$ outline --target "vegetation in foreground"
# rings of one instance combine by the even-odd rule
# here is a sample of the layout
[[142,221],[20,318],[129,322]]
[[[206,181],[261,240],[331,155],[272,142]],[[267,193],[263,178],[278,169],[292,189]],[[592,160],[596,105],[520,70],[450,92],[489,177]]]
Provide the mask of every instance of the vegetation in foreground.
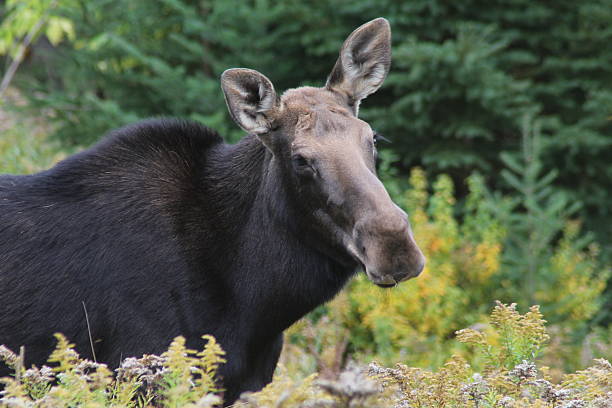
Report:
[[[517,312],[515,304],[507,305],[498,302],[491,314],[486,328],[459,330],[455,339],[473,349],[485,362],[481,370],[476,371],[470,362],[459,356],[453,356],[438,370],[431,371],[398,363],[391,369],[374,362],[365,367],[351,366],[334,378],[325,378],[317,372],[298,380],[292,379],[281,366],[273,382],[260,392],[245,394],[235,406],[247,408],[314,407],[344,408],[371,407],[416,408],[434,407],[501,408],[587,408],[604,408],[612,405],[612,365],[606,359],[596,359],[591,367],[565,376],[557,384],[551,381],[548,368],[535,362],[550,339],[538,306],[533,306],[525,315]],[[6,388],[0,402],[5,407],[174,407],[213,408],[222,403],[222,391],[215,385],[215,372],[227,357],[213,337],[203,336],[209,341],[202,351],[187,350],[183,338],[177,337],[162,356],[147,355],[137,359],[128,357],[114,373],[103,364],[81,359],[64,336],[57,334],[58,344],[48,360],[54,367],[26,368],[21,365],[22,357],[0,346],[0,357],[16,371],[14,377],[1,379]]]

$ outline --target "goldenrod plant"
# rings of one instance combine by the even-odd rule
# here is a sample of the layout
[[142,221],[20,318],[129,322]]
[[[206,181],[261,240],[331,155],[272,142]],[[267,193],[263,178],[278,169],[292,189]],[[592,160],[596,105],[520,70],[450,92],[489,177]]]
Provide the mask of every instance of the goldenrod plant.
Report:
[[371,364],[369,371],[388,387],[395,387],[397,391],[391,406],[402,407],[532,408],[608,407],[612,402],[612,367],[608,361],[603,359],[595,360],[595,365],[578,373],[566,375],[561,384],[553,384],[545,366],[538,366],[536,358],[542,353],[549,339],[543,318],[537,306],[532,306],[525,315],[518,312],[515,304],[508,305],[498,302],[491,314],[486,328],[460,330],[457,334],[457,340],[473,348],[484,357],[485,363],[481,370],[476,370],[469,362],[458,356],[454,356],[436,371],[408,367],[401,364],[392,369]]
[[[302,382],[290,378],[286,372],[281,372],[274,382],[260,393],[250,395],[245,400],[249,408],[310,407],[343,407],[444,408],[604,408],[612,405],[612,365],[606,359],[595,359],[591,368],[566,375],[559,384],[551,381],[548,367],[541,365],[536,357],[542,354],[550,338],[538,306],[533,306],[524,314],[519,313],[515,304],[507,305],[498,301],[489,318],[478,329],[470,328],[459,331],[455,340],[474,350],[473,360],[485,362],[478,369],[469,361],[455,354],[436,370],[411,367],[402,363],[396,363],[392,369],[375,362],[360,371],[353,367],[340,375],[330,389],[328,381],[321,381],[309,376]],[[350,398],[356,394],[355,389],[362,389],[362,399]],[[364,377],[364,373],[377,383],[378,389]]]
[[[373,361],[367,367],[351,364],[343,371],[330,376],[323,373],[310,373],[301,379],[281,365],[272,383],[259,392],[245,394],[233,407],[252,408],[291,408],[295,407],[342,408],[575,408],[608,408],[612,402],[612,365],[606,359],[595,359],[591,367],[565,376],[557,384],[551,379],[548,367],[542,365],[538,359],[549,342],[549,335],[538,306],[533,306],[524,314],[519,313],[515,304],[508,305],[498,302],[489,317],[480,328],[469,328],[458,331],[456,340],[474,351],[472,362],[455,354],[436,370],[411,367],[400,361],[392,369]],[[0,358],[16,370],[14,377],[1,379],[6,388],[0,399],[1,407],[116,407],[173,407],[206,408],[221,407],[221,391],[215,383],[215,373],[226,357],[214,338],[205,335],[208,343],[200,353],[187,349],[183,338],[178,336],[163,355],[125,359],[113,375],[105,365],[81,359],[64,336],[57,335],[58,345],[49,360],[55,367],[30,368],[26,370],[21,364],[22,358],[4,347],[0,347]],[[473,361],[484,362],[476,367]]]
[[13,377],[0,379],[5,388],[0,401],[1,407],[46,407],[50,408],[77,407],[91,408],[118,407],[210,408],[220,404],[222,390],[217,387],[215,378],[218,367],[225,362],[224,352],[212,336],[202,336],[208,342],[200,352],[185,348],[185,338],[178,337],[173,341],[168,350],[160,356],[146,355],[139,358],[126,358],[114,374],[106,365],[81,358],[63,335],[57,333],[58,344],[48,360],[54,368],[46,367],[25,369],[22,364],[23,359],[4,346],[0,346],[0,358],[16,371]]

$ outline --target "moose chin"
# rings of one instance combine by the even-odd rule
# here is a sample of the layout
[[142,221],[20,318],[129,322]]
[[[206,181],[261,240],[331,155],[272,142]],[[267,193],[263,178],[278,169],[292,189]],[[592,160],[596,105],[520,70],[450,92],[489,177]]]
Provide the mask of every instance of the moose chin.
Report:
[[[374,284],[387,288],[420,274],[426,260],[415,242],[406,213],[393,203],[376,173],[377,133],[358,116],[360,102],[381,86],[391,66],[391,32],[387,20],[380,18],[364,24],[348,36],[324,87],[295,87],[278,96],[270,80],[257,71],[242,68],[230,69],[221,74],[221,85],[231,117],[247,134],[235,145],[226,144],[216,132],[198,123],[175,119],[150,119],[112,132],[98,144],[63,161],[47,171],[31,175],[0,176],[0,343],[14,349],[25,344],[27,364],[43,365],[54,344],[52,333],[61,332],[74,342],[80,354],[116,368],[122,358],[164,351],[175,336],[184,335],[190,348],[203,347],[202,334],[213,334],[228,354],[220,372],[226,405],[232,403],[245,391],[259,390],[271,380],[281,350],[283,330],[320,304],[330,300],[361,267]],[[9,373],[3,365],[0,376]]]

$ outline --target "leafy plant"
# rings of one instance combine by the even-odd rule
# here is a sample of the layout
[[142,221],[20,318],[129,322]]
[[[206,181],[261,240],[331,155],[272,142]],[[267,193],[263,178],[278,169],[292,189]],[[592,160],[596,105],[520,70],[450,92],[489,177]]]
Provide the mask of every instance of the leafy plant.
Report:
[[[539,357],[550,339],[538,306],[532,306],[529,312],[520,315],[515,304],[506,305],[498,301],[487,322],[478,329],[470,328],[458,331],[456,340],[473,349],[472,360],[484,363],[479,371],[470,360],[454,355],[439,369],[432,371],[397,363],[394,368],[386,368],[374,362],[365,369],[353,364],[343,371],[325,379],[315,372],[301,377],[280,366],[272,382],[260,392],[243,394],[236,407],[253,408],[288,408],[292,407],[349,408],[383,407],[406,408],[442,407],[451,408],[559,408],[582,407],[605,408],[612,400],[612,365],[606,359],[597,359],[592,367],[565,375],[558,384],[551,382],[548,367],[536,365]],[[9,407],[177,407],[208,408],[217,407],[222,401],[214,377],[219,365],[225,362],[224,353],[211,336],[203,336],[208,342],[201,352],[186,349],[184,339],[178,336],[162,356],[147,355],[124,360],[114,376],[105,365],[81,359],[66,338],[57,334],[58,344],[50,359],[56,366],[25,369],[22,364],[23,358],[0,345],[0,358],[15,370],[15,378],[2,378],[5,388],[0,404]]]
[[56,12],[59,0],[7,0],[3,11],[4,17],[0,26],[0,55],[9,54],[12,60],[0,82],[0,101],[8,87],[24,58],[29,46],[34,43],[39,36],[44,34],[53,45],[57,45],[66,37],[74,40],[74,27],[71,21]]
[[545,329],[543,317],[539,310],[539,306],[532,306],[524,316],[517,312],[515,303],[508,306],[498,302],[490,317],[490,323],[495,330],[491,333],[486,334],[480,331],[472,329],[464,329],[457,332],[457,340],[463,343],[470,344],[479,348],[486,358],[487,366],[510,369],[523,361],[534,361],[541,352],[543,347],[549,339]]
[[[542,149],[539,123],[526,118],[524,122],[522,152],[518,154],[502,153],[502,160],[507,166],[500,174],[514,190],[507,196],[493,201],[492,206],[497,209],[496,214],[508,231],[502,261],[501,285],[508,288],[507,293],[497,295],[504,299],[517,299],[521,303],[539,303],[554,323],[563,322],[565,326],[576,328],[593,317],[601,305],[599,297],[603,290],[610,272],[597,262],[598,247],[592,241],[592,236],[580,234],[580,222],[572,219],[581,205],[563,192],[555,189],[553,183],[558,175],[557,169],[547,169],[542,160]],[[507,205],[497,205],[503,200]]]
[[146,355],[140,358],[127,358],[116,371],[116,377],[106,365],[80,358],[74,348],[62,334],[56,334],[58,344],[48,360],[53,364],[53,369],[46,366],[41,368],[33,367],[26,370],[22,363],[22,359],[4,346],[0,346],[0,358],[16,371],[14,378],[7,377],[0,380],[5,385],[5,390],[0,400],[0,405],[9,407],[20,406],[51,407],[55,408],[68,407],[168,407],[212,408],[223,400],[215,394],[223,391],[217,387],[215,377],[220,364],[225,362],[223,351],[212,336],[202,336],[207,342],[203,350],[196,352],[185,347],[185,338],[179,337],[175,338],[168,350],[160,356]]
[[[532,306],[525,315],[518,312],[515,304],[509,305],[497,302],[486,324],[478,329],[463,329],[458,332],[456,340],[472,348],[475,353],[470,361],[456,355],[447,360],[443,366],[435,370],[411,367],[399,362],[392,368],[385,367],[376,362],[369,364],[367,370],[360,370],[354,367],[339,375],[337,381],[319,381],[312,374],[302,381],[291,379],[286,372],[281,370],[273,382],[261,392],[245,397],[251,407],[263,408],[282,407],[361,407],[428,408],[432,407],[461,408],[562,408],[580,407],[605,408],[612,402],[612,366],[607,360],[599,359],[588,369],[565,375],[558,385],[551,381],[548,367],[538,365],[536,358],[544,352],[549,339],[544,320],[537,306]],[[365,372],[380,385],[378,390],[362,376]],[[484,362],[480,370],[474,367],[473,359]],[[360,395],[365,399],[349,399],[348,395]]]

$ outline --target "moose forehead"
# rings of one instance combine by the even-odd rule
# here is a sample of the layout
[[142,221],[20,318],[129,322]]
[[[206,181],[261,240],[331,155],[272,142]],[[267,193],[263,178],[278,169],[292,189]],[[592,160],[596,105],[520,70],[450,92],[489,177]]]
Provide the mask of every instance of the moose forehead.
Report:
[[286,91],[281,98],[283,109],[281,121],[290,126],[296,126],[296,136],[301,135],[313,137],[319,139],[333,134],[334,137],[359,136],[370,134],[371,130],[368,124],[356,117],[351,107],[346,103],[346,99],[338,93],[324,88],[302,87]]

